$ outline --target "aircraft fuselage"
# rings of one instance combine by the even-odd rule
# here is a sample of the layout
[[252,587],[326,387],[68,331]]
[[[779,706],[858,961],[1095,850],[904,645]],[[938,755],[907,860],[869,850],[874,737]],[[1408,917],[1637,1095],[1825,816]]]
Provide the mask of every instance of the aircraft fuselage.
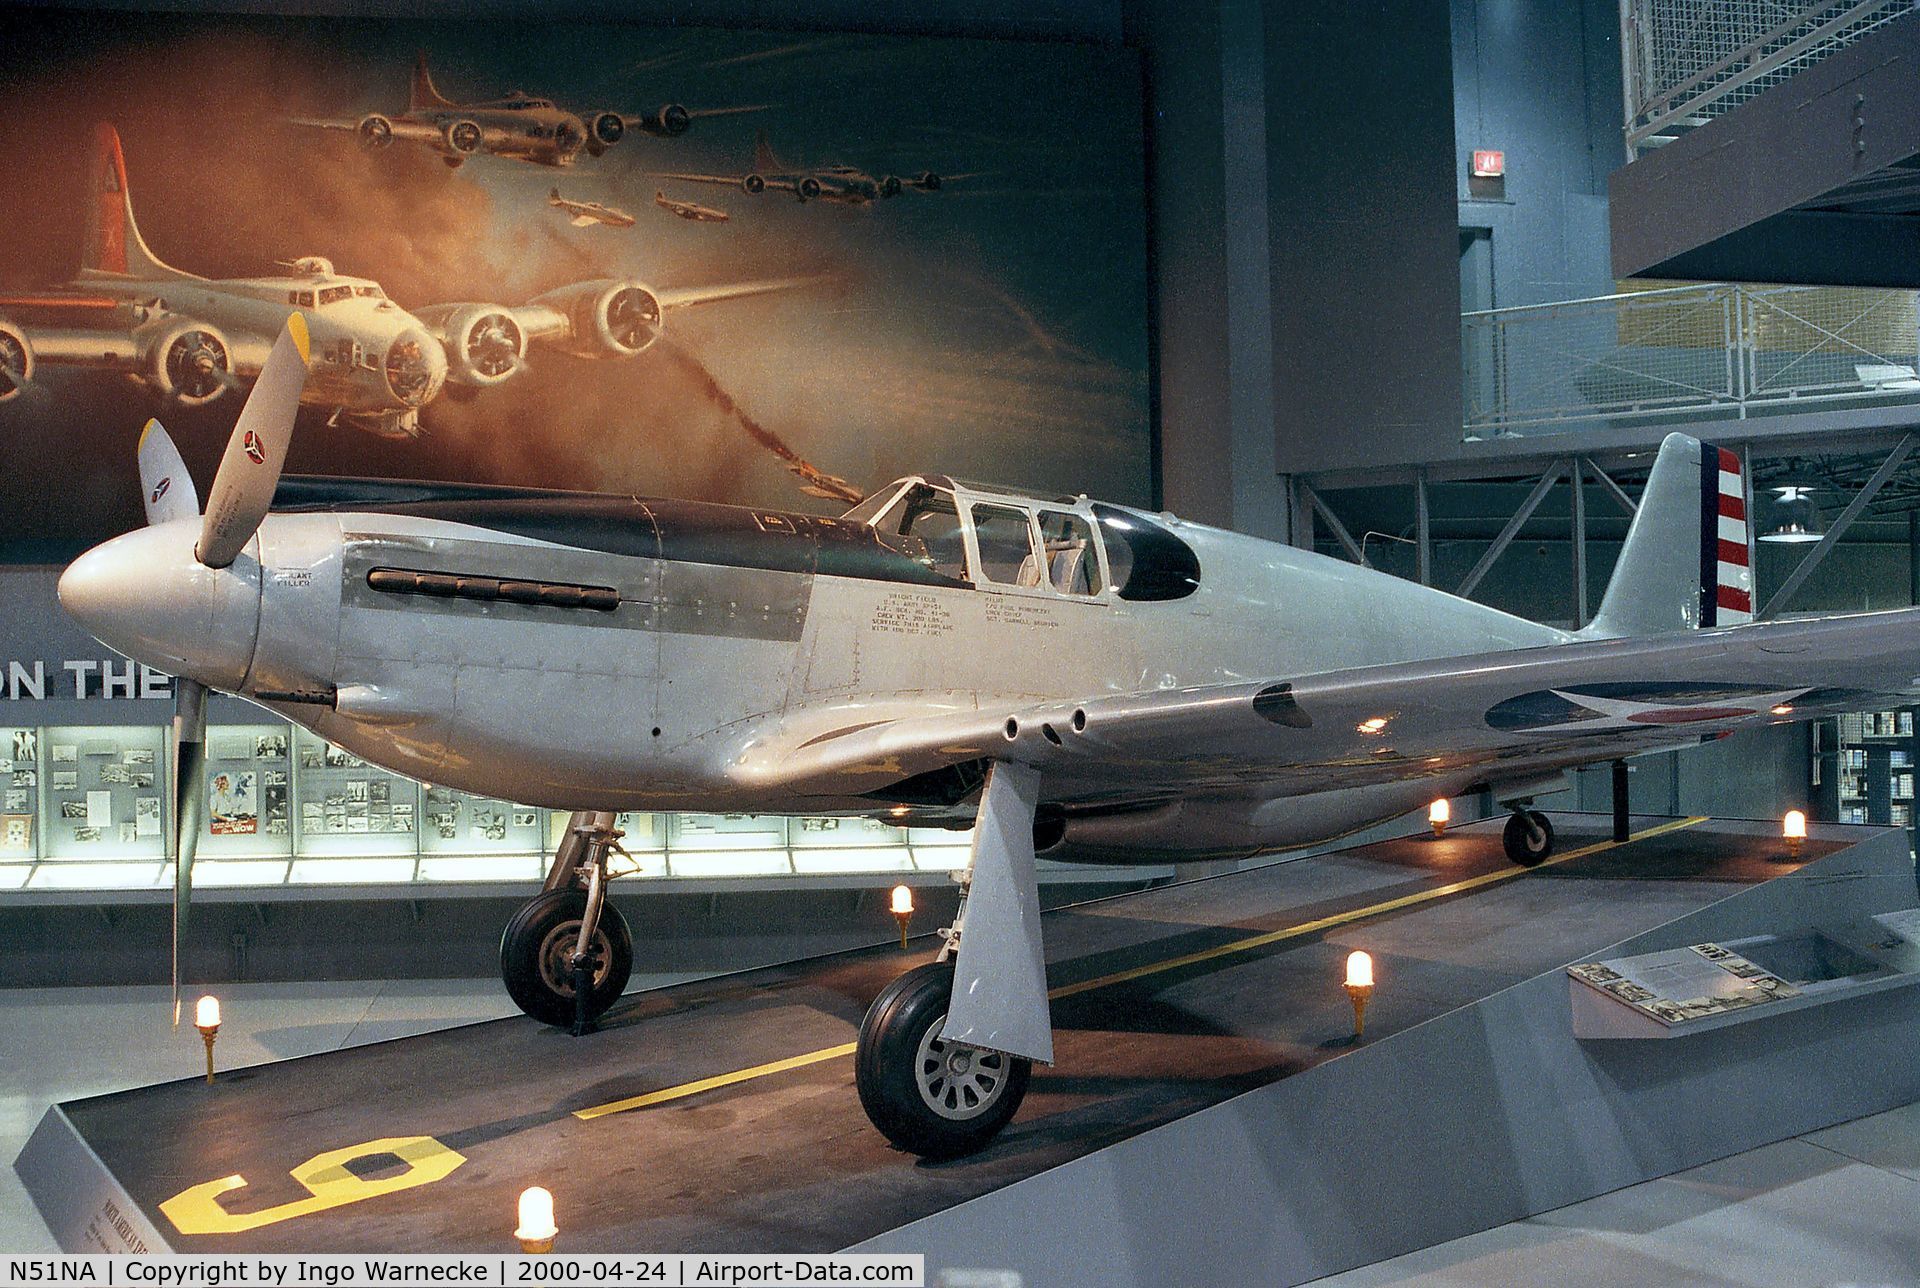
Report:
[[[808,738],[898,717],[1200,685],[1560,642],[1565,633],[1304,551],[1161,517],[1152,519],[1199,557],[1199,585],[1180,599],[1133,603],[1112,593],[1076,594],[944,577],[854,522],[691,503],[581,497],[562,501],[427,502],[384,509],[271,514],[233,567],[210,571],[192,557],[196,524],[163,525],[123,536],[82,557],[62,583],[62,601],[107,642],[138,659],[260,702],[370,761],[401,773],[487,795],[558,808],[900,815],[895,799],[770,791],[738,771],[764,737]],[[1400,814],[1436,794],[1432,781],[1334,795],[1271,826],[1268,844],[1299,843]],[[138,577],[148,613],[89,613],[121,577]],[[963,821],[929,803],[921,821]],[[1085,499],[1062,508],[1092,517]]]

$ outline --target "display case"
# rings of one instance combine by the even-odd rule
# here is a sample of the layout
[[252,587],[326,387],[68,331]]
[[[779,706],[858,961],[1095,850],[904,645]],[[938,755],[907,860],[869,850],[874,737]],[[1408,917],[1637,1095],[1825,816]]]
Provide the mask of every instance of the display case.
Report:
[[1850,713],[1814,725],[1816,786],[1822,810],[1839,822],[1899,827],[1913,834],[1916,742],[1914,708],[1896,709]]
[[[418,783],[374,766],[308,731],[280,721],[210,723],[199,795],[203,813],[194,880],[203,887],[458,885],[540,881],[571,814]],[[0,726],[0,891],[167,890],[172,879],[166,852],[174,808],[167,768],[169,730],[164,725]],[[970,831],[905,829],[876,820],[624,812],[617,815],[625,854],[615,862],[622,876],[664,880],[762,879],[783,880],[948,871],[965,866]]]

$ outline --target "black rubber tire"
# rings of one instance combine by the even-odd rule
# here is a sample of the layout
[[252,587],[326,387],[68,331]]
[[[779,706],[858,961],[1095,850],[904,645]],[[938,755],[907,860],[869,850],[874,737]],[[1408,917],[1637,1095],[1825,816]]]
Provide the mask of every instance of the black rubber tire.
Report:
[[1017,1110],[1029,1084],[1031,1061],[1002,1055],[992,1057],[1004,1064],[1004,1077],[992,1100],[971,1118],[949,1118],[937,1113],[920,1093],[916,1063],[923,1039],[946,1019],[953,985],[952,965],[938,962],[921,965],[897,978],[876,998],[861,1024],[856,1052],[856,1086],[863,1107],[875,1127],[900,1149],[932,1159],[959,1157],[984,1147],[1007,1125]]
[[[1509,859],[1522,867],[1533,868],[1544,862],[1553,852],[1555,841],[1552,825],[1545,815],[1537,811],[1527,811],[1524,815],[1516,812],[1508,820],[1503,832],[1503,847]],[[1533,831],[1537,827],[1540,840],[1534,841]]]
[[[511,999],[529,1016],[544,1023],[569,1028],[575,1021],[575,1002],[570,978],[563,978],[586,903],[586,893],[578,888],[544,892],[521,907],[504,929],[500,948],[501,976]],[[587,1013],[590,1020],[604,1013],[622,995],[631,974],[633,951],[630,929],[619,912],[609,900],[603,906],[595,937],[596,950],[607,958],[604,971],[597,965]],[[571,923],[572,933],[560,934]]]

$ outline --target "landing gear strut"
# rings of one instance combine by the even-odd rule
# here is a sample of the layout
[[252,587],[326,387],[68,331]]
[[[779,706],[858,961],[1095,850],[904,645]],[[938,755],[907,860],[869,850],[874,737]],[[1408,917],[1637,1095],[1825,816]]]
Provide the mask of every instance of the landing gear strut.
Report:
[[631,973],[633,951],[630,931],[619,911],[605,899],[609,855],[622,852],[612,812],[577,811],[573,815],[540,894],[523,906],[508,923],[501,940],[501,974],[510,997],[529,1017],[582,1034],[622,995]]
[[1537,866],[1551,855],[1555,842],[1552,825],[1544,813],[1516,807],[1503,832],[1503,844],[1506,855],[1516,864],[1529,868]]

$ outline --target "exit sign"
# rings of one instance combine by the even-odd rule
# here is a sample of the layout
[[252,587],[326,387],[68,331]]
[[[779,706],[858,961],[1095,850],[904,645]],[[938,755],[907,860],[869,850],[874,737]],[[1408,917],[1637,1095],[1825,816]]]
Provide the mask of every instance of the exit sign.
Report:
[[1495,178],[1504,176],[1505,163],[1504,152],[1500,150],[1475,150],[1472,155],[1472,176],[1479,178]]

